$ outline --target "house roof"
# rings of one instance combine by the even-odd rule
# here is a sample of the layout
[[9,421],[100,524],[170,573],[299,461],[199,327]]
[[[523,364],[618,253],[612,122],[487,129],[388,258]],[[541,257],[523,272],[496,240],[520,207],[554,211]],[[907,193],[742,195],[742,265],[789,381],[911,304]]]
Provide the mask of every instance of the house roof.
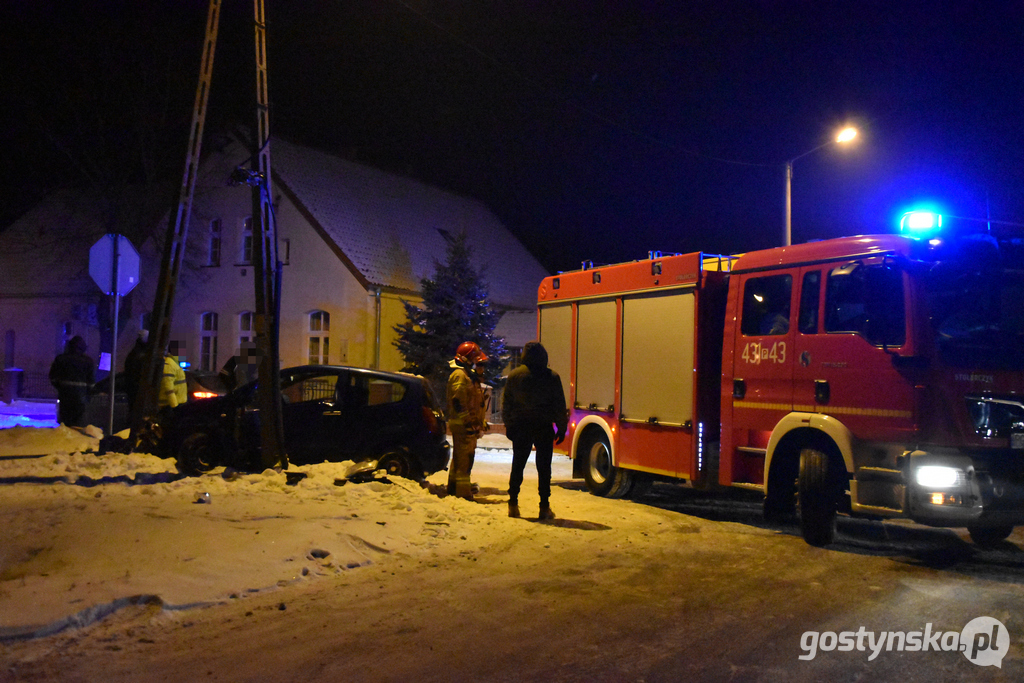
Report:
[[490,299],[497,306],[519,309],[534,309],[538,284],[549,274],[484,204],[416,181],[362,165],[316,150],[272,137],[270,154],[275,183],[287,190],[302,211],[327,235],[369,285],[418,292],[421,280],[434,275],[436,262],[445,262],[449,237],[465,231],[473,264],[489,288]]
[[537,316],[535,311],[508,311],[502,315],[494,330],[495,334],[502,337],[508,347],[522,348],[527,342],[537,340]]

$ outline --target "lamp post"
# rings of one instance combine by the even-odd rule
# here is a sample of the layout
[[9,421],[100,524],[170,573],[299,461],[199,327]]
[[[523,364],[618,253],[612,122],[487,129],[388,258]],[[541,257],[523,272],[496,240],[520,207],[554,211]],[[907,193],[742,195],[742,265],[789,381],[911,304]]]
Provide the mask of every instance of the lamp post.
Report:
[[839,132],[836,137],[785,162],[785,217],[783,237],[783,246],[791,246],[791,211],[792,205],[791,196],[792,176],[793,172],[792,165],[796,160],[813,153],[832,144],[849,142],[855,138],[858,132],[856,128],[846,127]]

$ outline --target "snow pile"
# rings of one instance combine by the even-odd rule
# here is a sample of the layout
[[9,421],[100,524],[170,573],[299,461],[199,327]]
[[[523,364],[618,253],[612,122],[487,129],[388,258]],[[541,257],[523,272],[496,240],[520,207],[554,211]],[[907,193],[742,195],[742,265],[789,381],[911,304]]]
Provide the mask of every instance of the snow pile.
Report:
[[0,456],[24,456],[54,453],[71,453],[89,451],[96,451],[103,433],[93,426],[88,428],[83,432],[60,425],[56,427],[42,428],[23,426],[15,426],[8,429],[0,430]]
[[[199,477],[183,477],[172,460],[145,454],[95,454],[98,439],[63,427],[40,429],[16,427],[0,431],[0,522],[6,533],[0,552],[0,641],[38,636],[99,619],[126,604],[159,603],[165,610],[228,601],[299,582],[332,576],[398,558],[427,560],[435,552],[453,553],[484,546],[510,533],[510,525],[523,524],[504,515],[510,452],[494,448],[508,443],[495,434],[486,442],[493,450],[478,450],[475,477],[482,487],[475,503],[446,495],[446,472],[438,472],[423,482],[386,478],[381,470],[369,481],[349,476],[365,468],[350,462],[322,464],[284,472],[242,473],[220,469]],[[528,481],[523,490],[524,515],[536,490]],[[560,460],[563,474],[568,471],[568,460]]]

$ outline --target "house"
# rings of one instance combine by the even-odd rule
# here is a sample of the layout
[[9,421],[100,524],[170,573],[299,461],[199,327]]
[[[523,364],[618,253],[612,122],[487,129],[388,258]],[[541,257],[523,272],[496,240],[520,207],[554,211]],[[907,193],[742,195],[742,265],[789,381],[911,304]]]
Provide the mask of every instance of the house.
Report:
[[[284,140],[271,139],[272,194],[282,268],[280,353],[283,366],[311,363],[346,364],[396,370],[403,366],[392,327],[406,319],[402,301],[418,301],[419,282],[445,260],[448,238],[465,231],[474,264],[488,284],[492,305],[505,314],[497,329],[511,348],[520,347],[535,335],[536,287],[547,274],[540,264],[482,203]],[[4,367],[17,366],[25,372],[25,394],[47,395],[49,388],[44,379],[50,363],[70,336],[83,334],[92,352],[110,345],[99,333],[112,319],[109,302],[88,276],[88,247],[105,232],[86,201],[75,201],[70,193],[57,193],[0,234],[0,332],[3,336]],[[249,165],[249,150],[235,138],[208,143],[196,186],[185,257],[173,314],[171,338],[185,343],[184,357],[193,369],[214,372],[253,334],[254,294],[252,252],[251,188],[228,184],[234,168]],[[123,359],[152,307],[161,254],[152,238],[138,245],[142,266],[139,286],[123,300],[117,358]],[[166,219],[151,233],[163,237]]]

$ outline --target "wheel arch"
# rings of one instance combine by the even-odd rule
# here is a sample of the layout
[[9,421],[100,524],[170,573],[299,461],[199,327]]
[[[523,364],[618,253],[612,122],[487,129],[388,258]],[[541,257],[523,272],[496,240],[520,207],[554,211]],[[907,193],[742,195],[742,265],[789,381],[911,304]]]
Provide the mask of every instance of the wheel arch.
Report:
[[595,432],[603,432],[608,441],[610,447],[612,464],[617,466],[617,445],[614,435],[614,430],[604,418],[598,415],[588,415],[579,421],[574,431],[571,449],[573,464],[573,478],[584,478],[583,469],[586,463],[578,457],[580,445]]
[[815,447],[841,459],[848,475],[854,473],[853,449],[854,437],[848,428],[840,421],[830,416],[812,413],[790,413],[777,424],[771,435],[766,452],[764,478],[766,495],[770,486],[779,479],[781,474],[797,470],[799,461],[800,450],[805,447]]

